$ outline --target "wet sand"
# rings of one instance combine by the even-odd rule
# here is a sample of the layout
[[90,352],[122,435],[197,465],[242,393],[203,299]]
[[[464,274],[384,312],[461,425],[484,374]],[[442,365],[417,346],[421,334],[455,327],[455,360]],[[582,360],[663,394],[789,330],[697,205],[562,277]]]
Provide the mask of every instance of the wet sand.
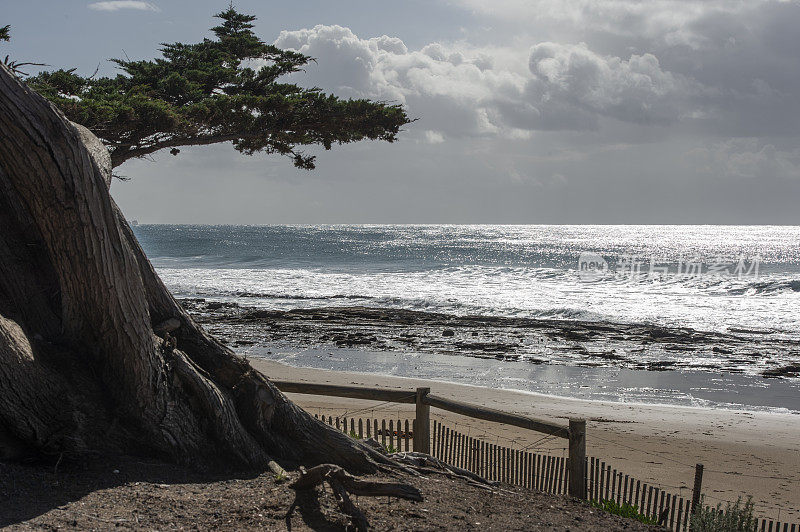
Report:
[[[428,386],[437,394],[475,404],[553,421],[577,417],[587,418],[587,453],[644,482],[665,486],[689,499],[694,475],[694,463],[703,463],[705,468],[703,487],[709,503],[735,499],[740,495],[752,494],[758,515],[800,523],[800,415],[579,400],[530,393],[415,379],[292,367],[277,362],[251,357],[254,366],[272,379],[338,384],[372,386],[410,390],[420,386]],[[340,416],[359,411],[355,416],[384,418],[413,418],[413,405],[383,404],[372,401],[290,394],[291,399],[311,413]],[[433,409],[432,416],[459,430],[501,445],[523,448],[537,442],[543,435],[521,429],[484,422]],[[566,454],[565,440],[551,439],[537,443],[531,448]]]

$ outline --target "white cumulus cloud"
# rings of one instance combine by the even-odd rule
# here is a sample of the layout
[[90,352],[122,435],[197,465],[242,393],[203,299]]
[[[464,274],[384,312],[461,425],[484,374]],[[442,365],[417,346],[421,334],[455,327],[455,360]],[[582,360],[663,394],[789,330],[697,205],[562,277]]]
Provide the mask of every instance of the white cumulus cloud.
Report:
[[155,5],[149,2],[134,0],[108,0],[110,1],[105,1],[90,3],[87,7],[93,10],[110,12],[122,10],[129,10],[152,11],[157,12],[161,10]]
[[561,110],[568,113],[609,116],[623,121],[637,123],[670,122],[684,109],[686,98],[700,88],[685,78],[662,69],[657,58],[653,54],[631,55],[628,59],[612,56],[603,56],[589,49],[585,43],[574,45],[545,42],[532,47],[528,65],[532,75],[527,91],[530,98],[540,111],[553,115],[553,111]]
[[294,49],[319,60],[307,70],[311,82],[344,96],[372,98],[399,102],[408,106],[412,116],[420,117],[426,128],[448,136],[499,135],[508,138],[526,138],[531,130],[592,129],[600,116],[608,116],[627,122],[642,123],[671,121],[680,114],[675,104],[693,87],[687,80],[662,69],[657,58],[652,54],[632,55],[625,59],[597,54],[584,44],[564,45],[547,42],[537,44],[528,50],[515,48],[476,48],[463,43],[432,43],[412,51],[398,38],[385,36],[363,39],[346,27],[318,25],[313,28],[281,32],[275,43],[278,47]]
[[432,130],[427,130],[424,134],[426,142],[430,144],[438,144],[444,142],[444,136],[440,132]]
[[347,27],[318,25],[313,28],[281,32],[275,43],[278,47],[294,49],[318,59],[318,63],[308,68],[308,75],[301,77],[304,83],[309,81],[344,96],[373,98],[398,102],[408,106],[413,117],[420,117],[426,127],[447,135],[494,134],[504,129],[504,124],[496,122],[495,102],[520,100],[528,74],[499,68],[492,68],[485,54],[461,50],[438,43],[431,43],[418,50],[410,50],[400,39],[386,36],[364,39],[357,36]]

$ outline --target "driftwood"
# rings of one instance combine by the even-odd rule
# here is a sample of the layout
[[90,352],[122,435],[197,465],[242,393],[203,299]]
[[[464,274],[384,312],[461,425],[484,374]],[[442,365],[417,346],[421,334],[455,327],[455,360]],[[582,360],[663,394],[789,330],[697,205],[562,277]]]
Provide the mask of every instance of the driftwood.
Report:
[[[300,477],[288,486],[297,492],[311,490],[327,481],[330,486],[342,511],[349,516],[356,530],[365,531],[369,529],[369,524],[364,513],[350,500],[350,494],[362,496],[384,496],[395,497],[418,502],[423,500],[420,491],[411,485],[399,483],[384,483],[359,480],[335,464],[322,464],[307,470],[300,468]],[[286,520],[290,519],[298,503],[297,495],[286,515]]]

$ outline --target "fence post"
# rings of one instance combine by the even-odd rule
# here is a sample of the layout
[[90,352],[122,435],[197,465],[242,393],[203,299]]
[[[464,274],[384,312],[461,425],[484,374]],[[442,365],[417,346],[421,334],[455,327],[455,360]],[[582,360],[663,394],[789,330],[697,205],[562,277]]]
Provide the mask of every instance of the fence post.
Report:
[[430,387],[419,387],[416,391],[416,416],[413,435],[413,448],[414,452],[418,452],[430,454],[430,406],[424,403],[424,399],[430,392]]
[[691,513],[695,515],[700,502],[702,482],[704,464],[699,463],[696,464],[694,484],[693,489],[692,496]]
[[586,457],[586,423],[585,419],[569,419],[569,495],[577,498],[586,499],[586,481],[585,477]]

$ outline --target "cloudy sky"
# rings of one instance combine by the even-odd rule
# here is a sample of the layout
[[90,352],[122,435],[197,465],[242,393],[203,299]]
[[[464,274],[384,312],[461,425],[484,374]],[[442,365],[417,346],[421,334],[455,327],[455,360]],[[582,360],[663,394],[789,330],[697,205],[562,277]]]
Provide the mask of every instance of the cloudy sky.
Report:
[[[245,157],[225,145],[184,150],[176,157],[161,153],[151,161],[130,161],[117,170],[131,181],[115,183],[111,191],[130,218],[141,222],[236,223],[726,223],[798,224],[800,213],[800,0],[537,0],[317,1],[271,2],[239,0],[236,8],[259,17],[255,31],[266,41],[313,56],[318,61],[291,81],[328,90],[341,96],[366,97],[403,103],[417,121],[407,127],[396,144],[363,143],[317,152],[317,171],[296,171],[287,158],[263,156]],[[153,58],[161,41],[195,42],[208,34],[212,15],[227,6],[223,0],[81,1],[0,0],[0,24],[12,24],[12,42],[0,46],[2,54],[91,74],[99,64],[102,73],[113,73],[108,57]]]

